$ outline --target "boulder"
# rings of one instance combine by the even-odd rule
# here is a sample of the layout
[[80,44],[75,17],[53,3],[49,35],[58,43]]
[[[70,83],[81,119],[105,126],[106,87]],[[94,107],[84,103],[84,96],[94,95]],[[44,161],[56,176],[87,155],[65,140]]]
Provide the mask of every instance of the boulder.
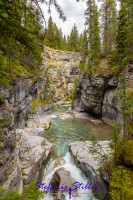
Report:
[[[70,172],[68,171],[63,167],[62,167],[58,169],[57,169],[54,174],[50,182],[51,182],[51,185],[55,187],[67,186],[69,188],[71,187],[72,189],[75,187],[71,185],[75,182],[76,182],[71,176]],[[55,200],[62,200],[62,194],[61,194],[57,194],[54,199]],[[65,189],[67,190],[61,190],[61,192],[61,193],[66,192],[64,193],[68,192],[69,189]],[[53,191],[57,193],[57,190],[53,190]],[[58,193],[60,192],[60,190],[58,190]]]
[[66,162],[62,157],[58,157],[55,162],[54,167],[55,168],[63,165],[67,163]]
[[32,115],[32,117],[26,121],[26,126],[29,128],[34,128],[32,129],[39,128],[44,128],[46,130],[50,127],[51,121],[51,116],[50,115],[46,115],[45,113],[41,115]]
[[72,143],[69,145],[69,149],[74,159],[77,166],[78,167],[80,168],[91,181],[94,186],[96,185],[98,188],[99,189],[95,191],[96,198],[97,197],[101,200],[108,199],[108,186],[107,182],[109,181],[109,175],[105,170],[104,173],[101,175],[98,170],[101,166],[100,161],[96,158],[100,158],[100,155],[104,153],[106,154],[110,152],[111,151],[108,144],[109,144],[109,141],[102,141],[98,143],[102,146],[102,149],[97,146],[98,147],[96,147],[99,152],[100,153],[93,153],[89,150],[92,148],[93,143],[89,141],[85,141],[87,142],[78,142]]
[[52,144],[47,141],[47,140],[43,138],[38,136],[34,136],[32,133],[28,133],[21,129],[17,129],[16,131],[17,143],[17,147],[16,147],[19,151],[19,158],[21,162],[22,174],[22,176],[23,182],[25,186],[34,181],[41,179],[43,170],[46,165],[49,156],[52,150]]

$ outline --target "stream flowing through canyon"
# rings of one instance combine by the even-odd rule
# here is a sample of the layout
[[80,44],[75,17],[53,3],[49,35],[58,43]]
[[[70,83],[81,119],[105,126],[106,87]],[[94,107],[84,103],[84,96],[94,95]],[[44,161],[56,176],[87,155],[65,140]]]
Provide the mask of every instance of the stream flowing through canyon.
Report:
[[[68,144],[78,141],[91,141],[93,136],[94,136],[101,140],[109,140],[110,135],[111,137],[112,132],[109,128],[105,126],[104,128],[99,126],[94,125],[91,123],[86,119],[64,118],[61,117],[61,113],[66,113],[70,106],[66,105],[62,106],[55,107],[53,112],[51,116],[52,120],[52,124],[49,130],[46,131],[42,133],[40,133],[40,136],[45,138],[52,143],[53,143],[54,151],[44,171],[43,180],[42,182],[47,184],[48,186],[56,170],[62,167],[63,167],[68,171],[70,172],[71,176],[77,182],[82,183],[85,185],[89,182],[90,182],[89,178],[85,176],[85,174],[78,168],[77,168],[71,155],[68,149]],[[96,198],[93,194],[72,194],[71,199],[74,200],[101,200]],[[54,196],[50,194],[46,194],[43,200],[54,200]],[[87,189],[88,190],[82,189],[78,189],[78,193],[92,193],[92,191]],[[62,200],[68,200],[70,195],[67,194],[63,195]],[[67,182],[66,185],[64,186],[67,186]]]

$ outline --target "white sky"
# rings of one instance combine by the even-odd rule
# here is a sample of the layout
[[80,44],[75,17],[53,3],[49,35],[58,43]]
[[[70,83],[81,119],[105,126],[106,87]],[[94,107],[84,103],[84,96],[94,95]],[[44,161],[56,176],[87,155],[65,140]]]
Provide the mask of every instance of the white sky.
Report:
[[[53,5],[51,10],[52,10],[51,14],[53,21],[54,22],[55,22],[59,29],[60,27],[65,35],[71,34],[70,33],[74,23],[76,23],[78,30],[79,33],[83,32],[85,28],[84,24],[85,22],[84,11],[85,11],[87,7],[86,4],[86,0],[80,0],[80,2],[76,2],[76,0],[57,0],[57,1],[61,7],[64,12],[66,17],[67,17],[67,20],[64,22],[60,19],[58,14]],[[50,16],[50,14],[48,14],[46,5],[44,4],[42,4],[41,7],[43,11],[46,21],[47,22]]]
[[[79,33],[83,32],[83,31],[85,27],[84,25],[85,21],[84,12],[86,9],[86,1],[76,2],[76,0],[58,0],[58,2],[64,12],[64,13],[67,18],[68,19],[64,22],[60,19],[58,14],[53,5],[51,11],[52,9],[51,15],[54,23],[55,22],[57,26],[57,27],[62,29],[63,33],[66,35],[70,34],[72,28],[74,23],[76,23]],[[43,11],[46,21],[47,22],[50,15],[48,14],[47,9],[45,4],[42,4],[41,7],[43,10]]]

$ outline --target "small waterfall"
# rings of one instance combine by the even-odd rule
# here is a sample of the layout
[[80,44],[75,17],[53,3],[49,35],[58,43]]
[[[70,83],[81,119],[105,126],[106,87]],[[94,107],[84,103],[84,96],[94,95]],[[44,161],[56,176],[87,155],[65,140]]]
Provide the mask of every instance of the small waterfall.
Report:
[[[103,128],[101,129],[97,128],[91,124],[85,119],[81,119],[67,118],[67,111],[69,108],[69,106],[59,106],[58,108],[57,106],[51,116],[52,120],[52,125],[49,130],[42,133],[39,135],[45,138],[49,141],[53,143],[54,153],[53,158],[51,158],[45,169],[43,179],[43,183],[45,183],[47,187],[48,186],[56,170],[62,167],[63,167],[69,172],[76,182],[83,183],[85,187],[85,185],[90,181],[79,168],[76,167],[71,156],[70,152],[68,152],[68,144],[69,144],[76,141],[87,141],[91,140],[92,135],[100,137],[105,140],[110,136],[111,136],[111,132],[105,128],[104,129],[104,135],[103,132]],[[96,200],[96,198],[91,194],[81,194],[75,195],[77,194],[71,196],[71,200]],[[78,189],[77,193],[92,193],[92,191],[87,189]],[[53,195],[48,194],[42,199],[45,200],[54,200],[54,199]],[[64,165],[59,166],[59,164],[57,167],[58,159],[59,158],[65,160]],[[65,195],[62,200],[67,200],[69,199],[69,195]],[[57,160],[53,160],[56,155]],[[64,186],[67,186],[67,182],[66,185]]]
[[[55,171],[60,168],[63,167],[67,170],[70,171],[71,175],[77,182],[82,183],[85,185],[89,182],[90,182],[88,178],[84,175],[82,171],[78,168],[74,164],[73,160],[70,154],[70,152],[68,152],[65,154],[67,155],[62,158],[64,159],[66,163],[64,165],[54,168],[55,160],[51,159],[48,164],[44,172],[43,183],[46,183],[46,185],[49,185],[51,179]],[[97,199],[93,196],[95,195],[85,194],[80,194],[76,195],[72,195],[71,200],[95,200]],[[45,200],[54,200],[54,199],[53,195],[48,194],[42,199]],[[93,191],[86,189],[88,190],[82,189],[78,189],[78,193],[90,193]],[[65,199],[63,200],[69,200],[69,195],[65,195]],[[66,185],[67,187],[67,182]]]

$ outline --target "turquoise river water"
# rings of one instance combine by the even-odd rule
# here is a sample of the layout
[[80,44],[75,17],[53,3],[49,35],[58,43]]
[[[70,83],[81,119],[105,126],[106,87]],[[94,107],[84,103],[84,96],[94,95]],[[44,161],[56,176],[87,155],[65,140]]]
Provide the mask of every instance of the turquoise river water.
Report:
[[[52,124],[49,130],[46,131],[40,134],[41,137],[45,137],[49,142],[53,143],[54,149],[54,151],[52,156],[44,172],[43,183],[49,184],[52,177],[55,171],[61,167],[63,167],[67,170],[70,171],[72,177],[78,182],[86,184],[89,182],[89,178],[85,176],[83,172],[78,168],[76,166],[68,150],[68,144],[78,141],[86,141],[91,140],[94,136],[99,139],[102,140],[109,140],[110,136],[112,135],[112,131],[108,126],[100,125],[94,125],[91,123],[86,119],[76,119],[72,118],[66,119],[62,119],[55,116],[59,115],[61,113],[66,113],[69,108],[69,106],[58,106],[60,107],[55,107],[51,117],[52,117]],[[95,195],[86,194],[82,194],[84,195],[72,195],[72,200],[99,200],[93,196]],[[42,199],[47,200],[54,200],[54,199],[53,195],[48,194]],[[67,200],[69,199],[69,195],[64,195],[62,200]],[[59,160],[63,160],[63,164],[62,166],[58,165]],[[83,191],[78,190],[79,193],[85,193],[86,191],[81,190]]]

